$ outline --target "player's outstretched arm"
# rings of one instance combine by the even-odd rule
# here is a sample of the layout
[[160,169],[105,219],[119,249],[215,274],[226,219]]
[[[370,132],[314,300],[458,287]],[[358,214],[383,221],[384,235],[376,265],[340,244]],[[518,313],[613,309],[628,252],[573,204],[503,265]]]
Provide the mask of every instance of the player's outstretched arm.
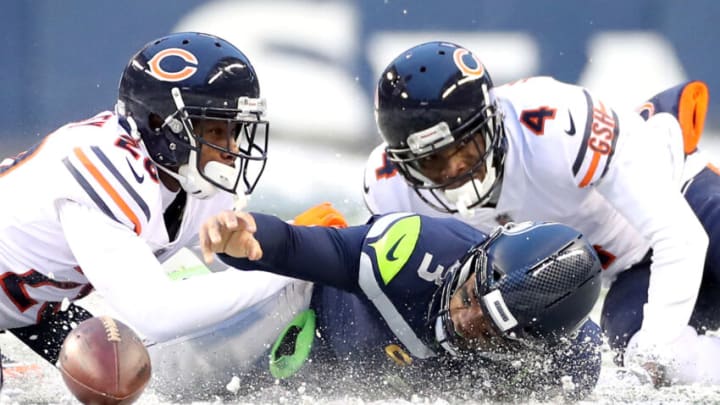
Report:
[[204,259],[209,260],[216,252],[224,263],[241,270],[259,270],[327,285],[352,292],[358,289],[358,275],[361,250],[369,225],[354,226],[340,229],[335,227],[313,226],[300,226],[289,224],[277,217],[258,213],[241,213],[225,212],[209,218],[202,226],[200,232],[200,244]]
[[[84,275],[112,310],[113,314],[130,325],[147,340],[158,342],[201,331],[247,308],[265,297],[262,292],[269,289],[259,288],[262,294],[248,293],[246,274],[235,271],[223,271],[176,281],[170,279],[154,255],[148,243],[126,226],[117,222],[96,208],[69,201],[59,201],[58,214],[65,238]],[[201,297],[200,300],[188,300],[188,297]]]

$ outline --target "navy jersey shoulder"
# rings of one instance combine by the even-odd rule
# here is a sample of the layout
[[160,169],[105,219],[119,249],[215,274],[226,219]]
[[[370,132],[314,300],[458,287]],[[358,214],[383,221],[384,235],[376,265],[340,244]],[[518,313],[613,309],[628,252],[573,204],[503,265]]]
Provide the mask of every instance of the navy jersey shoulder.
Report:
[[397,371],[396,365],[413,366],[400,368],[406,372],[437,372],[438,355],[444,354],[435,340],[434,321],[439,310],[439,289],[442,277],[450,270],[459,265],[461,259],[472,247],[485,240],[486,235],[470,226],[450,218],[439,219],[412,214],[391,214],[372,218],[362,243],[357,278],[360,291],[350,292],[324,285],[316,285],[312,305],[318,315],[318,327],[322,343],[313,350],[320,356],[350,361],[354,364],[367,364],[378,373],[385,366]]
[[472,227],[451,218],[434,218],[411,214],[398,214],[380,216],[371,226],[364,240],[358,273],[358,283],[361,290],[383,317],[388,326],[413,356],[420,358],[432,357],[435,353],[434,316],[438,312],[439,296],[438,291],[443,277],[449,270],[459,266],[460,260],[474,246],[485,240],[487,235]]

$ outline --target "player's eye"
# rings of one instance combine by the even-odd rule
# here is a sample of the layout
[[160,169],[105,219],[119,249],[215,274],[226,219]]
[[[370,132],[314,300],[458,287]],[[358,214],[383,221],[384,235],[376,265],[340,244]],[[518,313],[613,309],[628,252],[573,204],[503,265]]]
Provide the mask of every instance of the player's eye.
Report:
[[444,165],[445,159],[436,153],[425,157],[420,160],[419,165],[422,170],[428,172],[433,172],[438,171],[442,169]]

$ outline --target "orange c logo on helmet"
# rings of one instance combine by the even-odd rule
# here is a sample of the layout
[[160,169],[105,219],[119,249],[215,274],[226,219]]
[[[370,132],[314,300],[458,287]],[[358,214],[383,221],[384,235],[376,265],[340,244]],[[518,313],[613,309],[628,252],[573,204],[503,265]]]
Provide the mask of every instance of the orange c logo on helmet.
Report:
[[[151,75],[160,80],[173,82],[185,80],[193,75],[197,70],[198,61],[194,54],[186,50],[178,48],[169,48],[159,52],[148,61],[148,65]],[[179,71],[171,72],[166,70],[161,66],[161,62],[167,57],[178,57],[189,63]]]
[[[484,75],[484,68],[482,63],[476,56],[466,49],[458,48],[453,53],[453,58],[454,62],[460,71],[464,73],[467,76],[476,77],[480,77]],[[464,56],[469,55],[474,61],[476,65],[475,67],[468,66],[464,60]]]
[[651,102],[646,102],[639,107],[635,110],[639,113],[644,120],[647,120],[654,115],[655,111],[655,107],[653,103]]

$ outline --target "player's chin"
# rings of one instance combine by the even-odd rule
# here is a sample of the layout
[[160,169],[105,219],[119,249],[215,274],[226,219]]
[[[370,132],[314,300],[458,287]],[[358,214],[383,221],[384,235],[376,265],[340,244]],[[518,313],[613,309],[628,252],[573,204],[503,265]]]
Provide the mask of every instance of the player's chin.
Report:
[[470,180],[473,180],[471,179],[463,178],[461,179],[453,180],[449,180],[445,182],[446,183],[442,185],[442,190],[445,191],[454,190],[460,188]]

